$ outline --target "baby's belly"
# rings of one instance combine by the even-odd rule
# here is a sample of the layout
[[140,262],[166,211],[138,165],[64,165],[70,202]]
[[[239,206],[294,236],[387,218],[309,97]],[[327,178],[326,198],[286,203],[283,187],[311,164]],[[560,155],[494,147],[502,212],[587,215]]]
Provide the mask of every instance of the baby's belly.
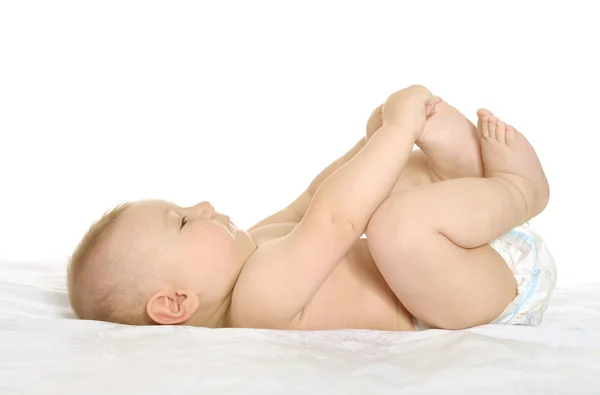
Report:
[[[395,295],[388,286],[370,257],[362,257],[355,251],[342,260],[329,278],[323,285],[304,310],[301,322],[298,322],[298,329],[311,330],[352,329],[365,329],[395,331],[407,331],[414,330],[412,315],[401,305]],[[360,240],[358,244],[366,244],[366,240]]]

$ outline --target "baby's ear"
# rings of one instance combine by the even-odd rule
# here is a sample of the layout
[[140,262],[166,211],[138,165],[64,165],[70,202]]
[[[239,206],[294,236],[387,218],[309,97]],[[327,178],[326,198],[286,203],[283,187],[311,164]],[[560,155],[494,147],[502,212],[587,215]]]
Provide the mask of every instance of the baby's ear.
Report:
[[198,308],[199,304],[198,296],[195,292],[183,290],[173,291],[174,290],[163,289],[152,295],[148,301],[146,307],[147,313],[152,320],[161,325],[172,325],[184,323],[192,317]]

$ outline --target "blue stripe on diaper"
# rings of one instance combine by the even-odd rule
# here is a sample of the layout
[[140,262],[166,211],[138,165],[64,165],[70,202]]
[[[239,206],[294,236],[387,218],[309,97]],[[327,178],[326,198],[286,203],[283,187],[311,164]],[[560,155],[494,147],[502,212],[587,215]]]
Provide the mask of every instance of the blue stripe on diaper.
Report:
[[519,304],[512,314],[508,319],[509,323],[521,309],[524,303],[528,301],[533,295],[537,287],[539,280],[539,275],[541,271],[537,266],[538,262],[537,255],[537,247],[534,238],[530,235],[524,232],[516,231],[517,230],[512,230],[507,233],[507,236],[523,240],[527,242],[532,248],[533,257],[534,261],[532,278],[530,281],[528,288],[524,293],[525,295],[521,300]]

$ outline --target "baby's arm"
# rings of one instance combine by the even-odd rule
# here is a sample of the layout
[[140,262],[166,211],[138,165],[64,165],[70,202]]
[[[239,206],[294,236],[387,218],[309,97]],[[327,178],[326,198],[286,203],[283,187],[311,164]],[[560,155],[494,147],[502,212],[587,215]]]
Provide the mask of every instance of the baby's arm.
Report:
[[248,319],[261,320],[256,324],[267,325],[275,321],[279,323],[299,317],[303,309],[333,270],[335,266],[364,232],[371,216],[382,202],[388,197],[412,151],[415,140],[420,136],[427,115],[432,114],[435,106],[433,96],[424,87],[414,86],[391,95],[383,109],[384,125],[356,155],[326,179],[317,190],[302,220],[289,235],[256,252],[249,262],[236,287],[238,293]]
[[306,212],[315,193],[323,182],[325,180],[353,157],[364,147],[365,139],[361,138],[355,145],[342,156],[335,160],[318,174],[313,180],[307,189],[301,195],[285,208],[253,225],[248,231],[251,231],[267,225],[285,222],[300,222]]
[[352,148],[321,171],[313,180],[309,186],[302,194],[286,207],[255,224],[247,231],[252,231],[261,227],[273,224],[287,222],[300,222],[306,212],[315,193],[323,182],[332,174],[356,155],[364,146],[366,142],[382,125],[382,109],[383,105],[379,105],[371,114],[366,125],[366,137],[360,138]]

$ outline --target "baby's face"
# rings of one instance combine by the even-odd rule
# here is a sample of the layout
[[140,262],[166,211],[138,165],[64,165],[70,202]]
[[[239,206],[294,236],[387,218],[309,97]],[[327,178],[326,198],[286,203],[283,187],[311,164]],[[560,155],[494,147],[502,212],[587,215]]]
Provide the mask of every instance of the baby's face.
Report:
[[200,316],[211,316],[211,310],[220,305],[231,292],[244,263],[256,248],[247,232],[237,229],[226,215],[216,212],[209,202],[203,202],[191,207],[183,208],[164,201],[142,201],[134,204],[124,212],[112,237],[112,243],[128,263],[138,265],[138,269],[150,274],[150,293],[157,292],[157,308],[170,310],[165,313],[186,307],[177,306],[176,303],[185,303],[185,297],[195,299],[194,292],[199,297],[194,309],[198,310]]

